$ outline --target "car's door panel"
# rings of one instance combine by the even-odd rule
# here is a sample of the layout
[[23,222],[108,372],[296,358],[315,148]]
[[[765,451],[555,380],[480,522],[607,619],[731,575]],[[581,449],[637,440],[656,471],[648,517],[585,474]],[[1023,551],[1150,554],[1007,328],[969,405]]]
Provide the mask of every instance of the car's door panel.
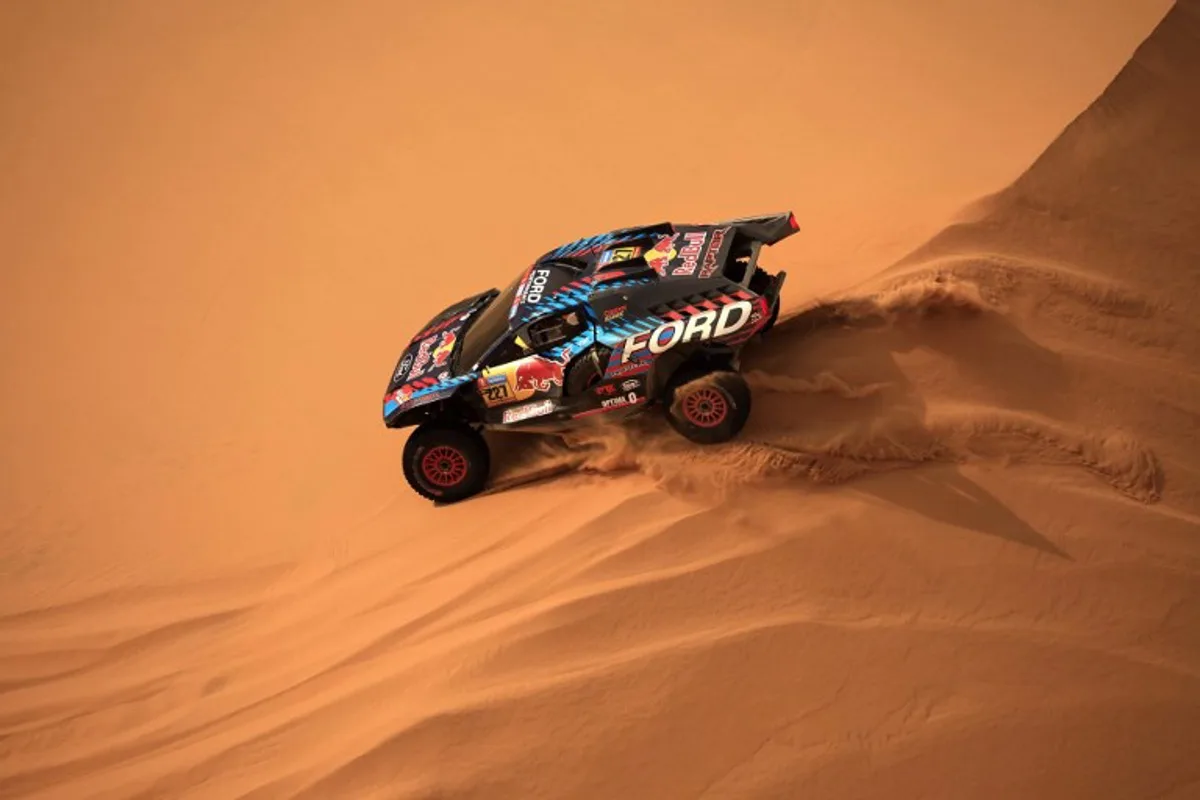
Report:
[[[477,389],[485,409],[486,420],[493,424],[515,424],[557,412],[562,405],[565,369],[582,350],[581,340],[594,341],[594,325],[582,308],[548,315],[521,326],[499,343],[486,360],[477,383]],[[575,314],[573,327],[563,330],[559,338],[539,339],[539,324],[544,330],[555,317],[570,317],[573,310]]]

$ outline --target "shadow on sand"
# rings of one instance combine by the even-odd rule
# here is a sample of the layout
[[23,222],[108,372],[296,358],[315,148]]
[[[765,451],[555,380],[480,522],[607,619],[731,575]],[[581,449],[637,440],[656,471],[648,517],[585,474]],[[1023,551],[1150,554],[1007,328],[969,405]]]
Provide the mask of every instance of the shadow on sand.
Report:
[[1068,560],[1073,560],[1069,555],[1015,514],[1001,501],[952,465],[936,465],[921,470],[866,477],[855,484],[855,490],[861,494],[877,498],[891,505],[914,512],[930,520],[987,535],[1025,546]]

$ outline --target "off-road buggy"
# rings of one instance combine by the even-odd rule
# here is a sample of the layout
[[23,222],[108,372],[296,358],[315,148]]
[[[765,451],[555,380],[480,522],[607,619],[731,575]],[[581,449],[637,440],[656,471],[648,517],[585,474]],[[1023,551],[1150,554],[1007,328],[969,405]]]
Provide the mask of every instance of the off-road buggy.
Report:
[[416,427],[404,446],[403,469],[411,488],[426,498],[452,503],[481,492],[488,483],[491,458],[482,430],[495,429],[556,433],[597,419],[621,420],[657,407],[680,434],[701,445],[726,441],[738,435],[750,413],[751,391],[738,371],[741,349],[753,336],[765,333],[776,321],[785,271],[772,275],[758,266],[759,251],[799,231],[794,213],[783,213],[700,225],[664,223],[621,229],[570,242],[542,255],[502,290],[492,289],[463,299],[437,314],[410,340],[392,375],[382,405],[387,428]]

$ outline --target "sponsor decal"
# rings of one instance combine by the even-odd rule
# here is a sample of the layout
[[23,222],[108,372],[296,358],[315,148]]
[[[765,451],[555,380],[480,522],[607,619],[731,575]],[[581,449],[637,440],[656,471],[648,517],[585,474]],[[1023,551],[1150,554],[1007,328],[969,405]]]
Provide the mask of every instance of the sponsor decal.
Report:
[[601,409],[605,410],[623,407],[637,404],[641,399],[634,391],[629,393],[606,399],[601,401]]
[[435,334],[421,341],[418,347],[418,351],[410,372],[410,379],[424,374],[431,357],[431,351],[438,336]]
[[486,369],[477,382],[478,389],[486,404],[492,406],[524,400],[535,394],[547,392],[563,385],[563,363],[535,355],[492,369]]
[[622,318],[627,310],[627,305],[622,305],[605,311],[603,315],[603,322],[606,323]]
[[414,358],[413,353],[408,353],[403,358],[399,364],[393,376],[393,382],[400,380],[408,373],[409,369],[412,365]]
[[677,252],[674,247],[674,243],[679,234],[671,234],[660,238],[651,249],[646,252],[644,258],[648,265],[661,275],[665,275],[666,268],[671,260],[675,258]]
[[767,316],[769,310],[767,302],[765,298],[759,297],[753,301],[754,310],[749,319],[750,325],[756,325]]
[[538,304],[542,298],[551,274],[550,268],[536,268],[531,274],[525,296],[525,302],[529,304]]
[[672,276],[688,276],[693,275],[698,265],[699,260],[707,235],[705,231],[696,231],[683,234],[684,244],[679,253],[683,262],[673,270]]
[[700,270],[700,278],[709,278],[715,271],[718,265],[718,256],[730,228],[728,227],[714,230]]
[[595,387],[594,392],[599,395],[611,395],[615,393],[616,387],[611,384],[603,384]]
[[574,418],[580,418],[604,413],[618,409],[631,407],[641,404],[645,402],[645,398],[634,393],[629,393],[602,400],[599,407],[592,408],[585,410],[573,415]]
[[435,367],[439,367],[444,366],[452,353],[456,342],[457,337],[455,332],[447,330],[442,333],[441,337],[441,341],[432,354],[433,363]]
[[552,386],[562,386],[563,380],[562,364],[535,356],[516,363],[514,374],[514,384],[517,392],[549,392]]
[[506,409],[503,414],[503,423],[508,424],[548,414],[556,409],[556,403],[552,400],[547,399]]
[[605,375],[605,379],[613,379],[629,375],[639,374],[648,371],[651,365],[649,361],[632,361],[628,363],[611,365],[617,361],[618,356],[614,353],[610,366]]
[[631,392],[639,388],[641,384],[640,380],[634,379],[625,380],[621,385],[621,387],[624,392]]
[[501,376],[506,378],[502,382],[489,385],[484,385],[480,387],[480,391],[486,404],[490,406],[498,405],[511,400],[515,399],[510,390],[506,377]]
[[648,333],[640,333],[625,339],[621,357],[621,364],[627,364],[637,351],[645,350],[654,355],[660,355],[680,344],[718,339],[736,332],[745,326],[749,321],[754,309],[750,302],[742,300],[730,303],[717,310],[705,310],[686,318],[667,322]]
[[641,254],[641,248],[637,247],[620,247],[603,252],[600,257],[599,262],[601,266],[608,264],[631,260]]
[[412,388],[408,384],[397,389],[388,395],[385,399],[385,405],[389,403],[394,403],[398,405],[403,405],[411,400],[412,392]]

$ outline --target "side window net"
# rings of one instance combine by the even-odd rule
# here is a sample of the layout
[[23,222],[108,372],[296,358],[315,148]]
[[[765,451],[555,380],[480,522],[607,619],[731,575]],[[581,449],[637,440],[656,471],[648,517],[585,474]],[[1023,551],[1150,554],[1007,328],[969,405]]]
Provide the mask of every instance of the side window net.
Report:
[[565,313],[551,316],[535,321],[528,326],[528,343],[534,352],[539,352],[562,345],[582,332],[586,325],[581,312],[573,310]]
[[537,320],[507,336],[486,360],[484,366],[495,367],[536,353],[540,353],[561,346],[584,331],[588,325],[582,311],[573,310],[561,314],[557,314]]

